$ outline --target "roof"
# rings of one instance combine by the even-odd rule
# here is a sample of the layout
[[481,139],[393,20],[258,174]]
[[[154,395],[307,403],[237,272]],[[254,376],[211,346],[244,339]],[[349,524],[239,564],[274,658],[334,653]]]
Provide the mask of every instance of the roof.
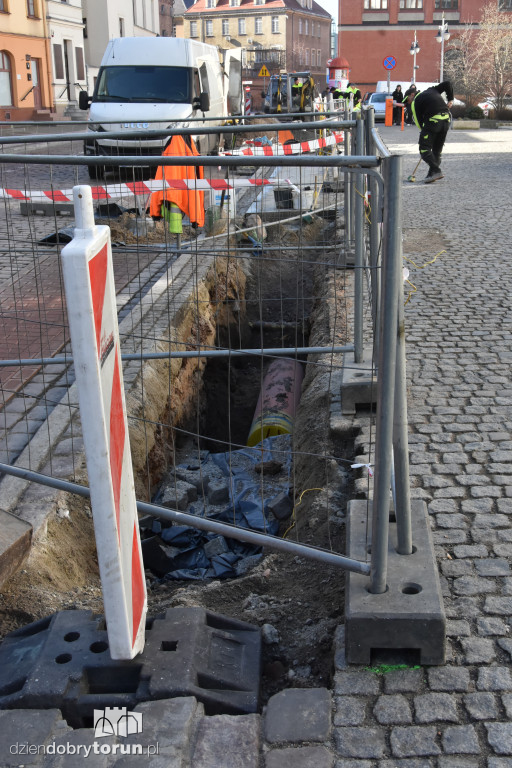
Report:
[[322,17],[326,19],[330,19],[331,15],[317,3],[313,0],[311,9],[305,8],[301,6],[298,0],[266,0],[264,5],[256,5],[254,0],[240,0],[240,5],[236,6],[230,6],[230,0],[217,0],[217,4],[215,8],[207,8],[206,5],[207,0],[197,0],[186,12],[187,16],[197,13],[206,14],[210,13],[214,15],[220,12],[225,13],[231,12],[235,15],[241,11],[253,11],[262,12],[265,10],[276,10],[280,9],[304,13]]

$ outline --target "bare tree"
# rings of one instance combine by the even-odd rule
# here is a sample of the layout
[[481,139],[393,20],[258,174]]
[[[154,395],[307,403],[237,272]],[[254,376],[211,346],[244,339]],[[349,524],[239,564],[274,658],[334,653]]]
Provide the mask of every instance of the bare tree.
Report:
[[456,93],[462,95],[465,102],[469,104],[477,102],[483,91],[484,87],[481,69],[481,57],[479,49],[479,30],[472,24],[467,24],[463,31],[456,36],[452,36],[445,55],[445,73],[452,83]]
[[498,112],[503,109],[506,96],[512,92],[512,21],[509,14],[500,11],[497,3],[493,2],[484,7],[480,24],[480,33],[478,39],[478,47],[480,55],[480,70],[484,96],[493,102]]

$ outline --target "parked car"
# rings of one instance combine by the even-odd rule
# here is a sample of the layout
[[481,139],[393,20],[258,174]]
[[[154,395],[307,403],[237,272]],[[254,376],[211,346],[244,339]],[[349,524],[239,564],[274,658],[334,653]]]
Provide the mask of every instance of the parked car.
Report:
[[384,121],[385,115],[386,98],[388,97],[388,93],[371,92],[365,94],[362,105],[363,109],[373,108],[374,110],[376,121]]

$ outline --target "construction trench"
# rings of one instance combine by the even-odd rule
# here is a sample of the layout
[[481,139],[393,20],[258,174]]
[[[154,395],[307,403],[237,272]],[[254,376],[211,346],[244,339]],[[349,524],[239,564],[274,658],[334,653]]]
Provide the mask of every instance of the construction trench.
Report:
[[[156,338],[158,351],[200,347],[240,349],[327,347],[349,343],[353,271],[347,267],[344,245],[343,182],[327,175],[322,199],[328,211],[290,217],[289,223],[256,222],[254,233],[261,234],[260,252],[253,243],[226,237],[212,258],[185,253],[169,267],[172,285],[187,284],[188,290],[168,293],[163,280],[150,290],[143,310],[135,309],[123,320],[130,328],[123,352],[143,350],[146,335]],[[176,526],[143,518],[141,530],[148,592],[148,616],[155,617],[170,608],[195,606],[263,629],[259,707],[284,688],[329,688],[333,671],[333,645],[336,628],[343,622],[344,571],[298,556],[245,547],[233,554],[223,537],[190,538],[178,544],[168,536]],[[252,357],[158,359],[125,365],[125,385],[137,499],[194,513],[206,490],[204,475],[208,475],[208,504],[222,508],[228,497],[213,466],[224,451],[232,458],[245,453],[269,361],[259,353]],[[273,517],[272,534],[339,553],[345,552],[345,520],[348,499],[365,494],[366,474],[349,469],[358,453],[356,420],[340,418],[339,409],[341,353],[310,355],[301,353],[288,356],[303,373],[300,401],[293,417],[293,434],[278,437],[270,451],[250,460],[255,496],[288,496],[288,509]],[[5,584],[0,600],[1,635],[64,609],[102,611],[101,589],[97,570],[90,507],[87,501],[59,491],[50,498],[54,512],[34,525],[34,546],[20,573]],[[222,564],[215,579],[204,560],[204,544]],[[75,481],[87,485],[87,475],[82,454],[81,465],[75,461]],[[238,204],[238,226],[247,225]],[[268,520],[258,523],[265,531]],[[120,231],[113,226],[113,240]]]

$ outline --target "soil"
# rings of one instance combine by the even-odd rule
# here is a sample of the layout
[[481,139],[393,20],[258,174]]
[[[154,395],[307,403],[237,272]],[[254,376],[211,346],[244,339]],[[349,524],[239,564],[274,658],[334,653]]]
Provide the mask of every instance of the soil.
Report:
[[[160,583],[148,572],[148,612],[151,617],[177,605],[195,605],[260,626],[263,630],[262,704],[282,688],[330,686],[333,664],[333,632],[343,619],[344,581],[342,570],[300,557],[266,551],[262,560],[246,576],[226,581]],[[267,345],[319,343],[327,339],[325,299],[328,288],[324,267],[301,255],[299,242],[335,245],[335,225],[316,218],[299,232],[282,226],[269,229],[269,244],[297,245],[297,249],[278,250],[276,259],[245,261],[260,266],[249,271],[247,282],[246,326],[241,334],[258,348],[262,341]],[[96,559],[92,519],[88,503],[84,499],[68,497],[67,506],[49,519],[46,535],[37,543],[23,569],[3,589],[0,598],[0,635],[59,610],[77,608],[102,613],[102,599]],[[351,490],[342,460],[333,460],[331,456],[343,456],[348,446],[333,444],[329,430],[327,385],[323,368],[308,365],[294,435],[294,451],[303,452],[294,469],[295,508],[293,522],[283,523],[281,533],[289,538],[339,552],[344,552],[344,515]],[[226,399],[229,376],[234,377],[231,422],[242,425],[237,437],[244,444],[257,395],[251,365],[235,362],[229,372],[218,364],[207,366],[205,385],[210,404],[204,411],[217,414],[218,409],[210,406]],[[201,416],[210,436],[221,436],[225,413],[206,422],[205,412]],[[318,249],[322,259],[333,257],[325,248]],[[336,288],[337,299],[343,292],[342,277]],[[285,329],[275,337],[275,326]]]

